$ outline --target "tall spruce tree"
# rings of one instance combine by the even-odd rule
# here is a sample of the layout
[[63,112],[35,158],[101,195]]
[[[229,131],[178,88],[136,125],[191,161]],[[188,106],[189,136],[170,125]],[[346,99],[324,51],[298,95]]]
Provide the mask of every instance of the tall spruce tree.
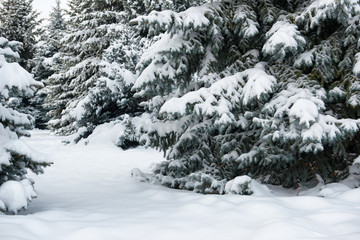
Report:
[[32,9],[33,0],[2,0],[0,8],[0,36],[5,38],[23,43],[22,49],[20,51],[20,63],[22,66],[27,68],[28,60],[32,59],[34,55],[34,47],[37,41],[37,37],[38,37],[40,33],[38,29],[40,22],[38,19],[39,13]]
[[310,186],[316,184],[320,176],[326,182],[336,181],[347,175],[348,167],[360,153],[359,74],[359,26],[360,3],[356,1],[276,1],[266,0],[256,1],[238,0],[234,1],[221,1],[190,8],[182,12],[168,11],[152,12],[148,15],[138,17],[130,22],[138,27],[139,31],[156,37],[157,41],[144,52],[137,66],[140,74],[133,87],[137,96],[145,99],[142,104],[158,119],[152,124],[144,126],[142,140],[145,144],[163,150],[168,160],[159,164],[148,178],[170,187],[206,193],[224,193],[226,183],[237,176],[246,175],[273,184],[280,184],[286,187],[297,187],[299,183]]
[[35,52],[33,60],[31,61],[32,65],[32,72],[35,76],[36,80],[41,81],[45,80],[55,72],[53,68],[57,66],[56,62],[60,51],[60,40],[64,34],[64,32],[66,29],[66,23],[64,19],[63,12],[60,6],[60,0],[57,0],[55,5],[49,15],[48,23],[40,37],[40,41],[35,47],[36,52]]
[[[66,25],[60,4],[60,0],[57,0],[55,5],[49,15],[48,23],[40,37],[39,42],[35,46],[35,51],[34,58],[30,60],[31,69],[35,79],[48,85],[48,78],[57,71],[61,64],[61,59],[60,55],[61,45],[60,41],[66,30]],[[48,88],[40,89],[33,98],[28,100],[30,103],[29,110],[36,119],[35,124],[36,127],[41,129],[46,128],[49,119],[46,115],[48,109],[44,105],[44,101],[49,90]]]
[[79,128],[77,121],[82,115],[83,103],[90,89],[94,86],[96,81],[99,77],[99,69],[104,51],[110,46],[110,42],[117,37],[116,25],[122,18],[121,13],[123,6],[120,1],[106,1],[102,0],[94,1],[81,1],[73,0],[69,2],[69,12],[70,18],[68,22],[68,33],[62,38],[61,61],[59,68],[48,80],[49,94],[47,98],[47,106],[52,110],[48,113],[51,118],[50,127],[60,134],[68,134],[76,132]]

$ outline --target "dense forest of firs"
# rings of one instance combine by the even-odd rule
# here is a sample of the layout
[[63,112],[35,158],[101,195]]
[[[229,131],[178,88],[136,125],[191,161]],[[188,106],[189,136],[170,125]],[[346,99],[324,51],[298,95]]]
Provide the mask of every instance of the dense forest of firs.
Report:
[[226,183],[239,176],[247,175],[264,183],[279,185],[288,188],[302,186],[314,186],[319,182],[336,182],[349,176],[349,168],[360,161],[360,0],[222,0],[216,1],[192,0],[69,0],[67,10],[61,9],[59,0],[53,8],[49,18],[42,22],[32,6],[33,0],[2,0],[0,11],[0,184],[13,180],[24,180],[27,168],[39,174],[49,163],[39,155],[25,148],[19,137],[28,135],[28,130],[34,127],[50,130],[59,135],[71,135],[71,142],[85,141],[102,124],[121,124],[124,130],[116,144],[124,150],[142,145],[162,151],[167,160],[155,166],[152,173],[132,172],[144,177],[147,181],[178,189],[192,190],[202,193],[224,193]]

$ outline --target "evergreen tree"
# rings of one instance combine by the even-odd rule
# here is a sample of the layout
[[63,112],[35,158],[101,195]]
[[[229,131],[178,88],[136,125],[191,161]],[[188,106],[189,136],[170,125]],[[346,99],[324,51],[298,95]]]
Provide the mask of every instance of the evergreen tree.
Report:
[[[60,0],[57,0],[55,5],[50,13],[49,23],[41,35],[40,41],[35,46],[35,51],[34,58],[30,60],[32,71],[36,80],[46,83],[48,78],[57,71],[57,69],[61,63],[59,54],[61,47],[60,40],[66,29],[66,25],[60,5]],[[35,126],[39,128],[46,128],[46,125],[49,119],[45,114],[49,111],[43,105],[47,94],[48,88],[40,89],[33,98],[28,100],[30,103],[29,110],[36,119]]]
[[[55,40],[57,40],[59,39],[58,33],[59,35],[59,30],[65,30],[66,28],[66,23],[63,16],[63,11],[61,7],[61,2],[60,0],[56,0],[56,4],[52,9],[52,10],[49,15],[49,27],[48,25],[49,32],[51,36],[54,36]],[[53,47],[58,47],[56,43],[58,41],[55,41],[54,45],[56,45]]]
[[49,15],[49,23],[41,35],[39,43],[35,46],[36,52],[34,58],[31,62],[32,62],[32,72],[35,76],[36,80],[41,81],[45,80],[55,72],[53,68],[57,66],[58,56],[60,49],[60,41],[66,29],[66,25],[60,5],[60,0],[57,0],[55,5]]
[[139,105],[139,100],[133,97],[133,93],[131,90],[136,78],[136,74],[135,67],[142,52],[142,48],[146,41],[141,39],[134,31],[124,24],[120,24],[116,27],[120,37],[112,43],[109,48],[104,51],[102,61],[99,65],[98,77],[94,85],[89,91],[86,97],[81,101],[82,113],[77,119],[77,127],[81,129],[80,134],[75,141],[88,136],[93,131],[95,127],[106,122],[112,121],[116,119],[123,119],[125,114],[129,119],[140,114],[144,111]]
[[[129,20],[132,16],[149,11],[159,5],[153,1],[141,2],[125,1],[70,1],[70,8],[69,15],[71,16],[69,33],[63,38],[62,59],[63,67],[49,78],[48,83],[49,95],[47,99],[47,105],[52,109],[49,115],[52,119],[49,126],[60,134],[67,134],[78,132],[75,142],[88,136],[98,125],[112,120],[125,118],[126,114],[131,118],[140,114],[144,111],[139,105],[139,99],[133,97],[132,87],[136,78],[136,65],[143,50],[148,44],[149,40],[129,27]],[[179,4],[171,5],[169,0],[167,7],[181,6]]]
[[106,1],[102,0],[96,1],[81,1],[73,0],[69,2],[69,12],[70,18],[68,22],[68,33],[62,38],[61,61],[59,68],[48,80],[49,94],[46,101],[46,106],[50,108],[49,117],[51,116],[50,127],[60,134],[68,134],[76,132],[79,128],[77,121],[82,115],[83,104],[90,89],[94,86],[96,81],[99,77],[99,70],[103,53],[110,45],[111,41],[117,37],[116,25],[121,20],[123,7],[121,2],[117,1]]
[[34,10],[32,6],[33,0],[1,0],[0,15],[0,36],[5,38],[23,43],[23,47],[20,51],[20,57],[21,55],[20,63],[23,67],[27,67],[28,61],[33,58],[34,52],[34,47],[36,43],[36,39],[40,33],[37,28],[40,21],[37,20],[39,13]]
[[[25,131],[33,126],[34,120],[32,116],[22,113],[14,109],[19,102],[17,99],[22,96],[28,96],[33,95],[37,88],[42,87],[41,83],[34,80],[31,75],[16,62],[21,58],[17,52],[22,46],[21,42],[9,41],[1,37],[0,40],[0,126],[0,185],[12,180],[18,181],[26,179],[27,169],[31,169],[34,173],[38,174],[43,172],[43,167],[50,165],[42,155],[34,151],[22,141],[18,138],[22,136],[29,136],[29,132]],[[17,209],[6,209],[16,213]],[[5,201],[5,205],[10,204]],[[31,200],[30,196],[27,200]]]
[[289,4],[269,0],[255,1],[239,0],[209,3],[180,12],[170,11],[152,12],[146,16],[140,16],[130,22],[140,30],[157,39],[143,54],[137,66],[140,73],[133,87],[137,96],[145,99],[142,104],[157,118],[153,124],[144,126],[142,140],[145,144],[163,150],[168,160],[158,165],[148,179],[170,187],[209,193],[224,193],[226,182],[244,174],[271,184],[281,184],[287,187],[297,187],[298,183],[313,185],[321,177],[326,182],[336,181],[346,176],[348,167],[360,152],[359,143],[359,64],[359,33],[358,29],[360,4],[356,1],[293,1]]
[[108,49],[105,50],[102,55],[102,61],[98,65],[99,67],[98,74],[93,87],[91,87],[86,96],[81,100],[77,106],[78,115],[74,119],[74,128],[79,130],[75,141],[86,137],[91,134],[95,127],[101,124],[118,119],[122,120],[128,128],[123,138],[119,140],[119,146],[125,149],[129,147],[137,145],[138,139],[135,137],[131,122],[133,117],[137,116],[144,111],[139,105],[140,99],[132,97],[134,93],[131,89],[136,78],[136,65],[139,60],[143,50],[151,40],[145,37],[131,29],[128,22],[131,17],[143,13],[149,12],[154,9],[177,9],[182,6],[191,4],[185,1],[185,5],[178,2],[168,1],[161,2],[157,1],[147,1],[143,2],[131,1],[123,1],[123,9],[121,13],[121,20],[113,30],[117,37],[112,40]]

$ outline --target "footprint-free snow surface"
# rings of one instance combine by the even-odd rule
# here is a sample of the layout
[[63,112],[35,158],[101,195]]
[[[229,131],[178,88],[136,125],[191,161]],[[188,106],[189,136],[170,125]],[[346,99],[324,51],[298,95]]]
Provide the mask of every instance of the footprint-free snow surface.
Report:
[[191,192],[171,189],[138,181],[130,176],[131,169],[136,167],[148,172],[151,162],[162,161],[162,155],[155,151],[141,148],[125,151],[105,143],[94,145],[63,145],[60,137],[52,136],[47,131],[34,131],[32,138],[26,140],[33,148],[48,155],[55,164],[46,170],[44,175],[36,176],[30,175],[36,182],[35,187],[39,197],[30,204],[28,209],[16,215],[0,215],[0,240],[32,239],[37,240],[78,240],[147,239],[165,240],[205,239],[244,240],[255,239],[278,240],[311,239],[356,240],[360,239],[360,189],[349,190],[334,197],[323,198],[315,196],[297,196],[295,191],[285,191],[280,195],[269,197],[229,195],[202,195]]

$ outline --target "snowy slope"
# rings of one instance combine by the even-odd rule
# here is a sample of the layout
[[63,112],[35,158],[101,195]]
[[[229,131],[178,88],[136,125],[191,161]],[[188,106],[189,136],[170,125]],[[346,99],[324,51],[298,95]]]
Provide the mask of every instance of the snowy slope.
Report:
[[132,168],[138,168],[147,171],[151,163],[162,160],[161,153],[140,148],[125,152],[108,144],[85,146],[62,146],[60,137],[50,136],[47,132],[35,131],[32,138],[25,140],[34,148],[49,155],[55,164],[46,170],[43,176],[33,176],[38,196],[30,205],[28,210],[16,216],[0,215],[0,240],[23,240],[27,239],[42,240],[73,240],[154,239],[158,240],[165,239],[179,240],[190,239],[237,239],[264,239],[268,240],[299,239],[355,240],[360,238],[360,189],[350,190],[331,198],[324,198],[309,196],[295,197],[296,191],[284,192],[285,197],[263,197],[228,195],[203,195],[185,191],[179,191],[141,182],[129,175]]

